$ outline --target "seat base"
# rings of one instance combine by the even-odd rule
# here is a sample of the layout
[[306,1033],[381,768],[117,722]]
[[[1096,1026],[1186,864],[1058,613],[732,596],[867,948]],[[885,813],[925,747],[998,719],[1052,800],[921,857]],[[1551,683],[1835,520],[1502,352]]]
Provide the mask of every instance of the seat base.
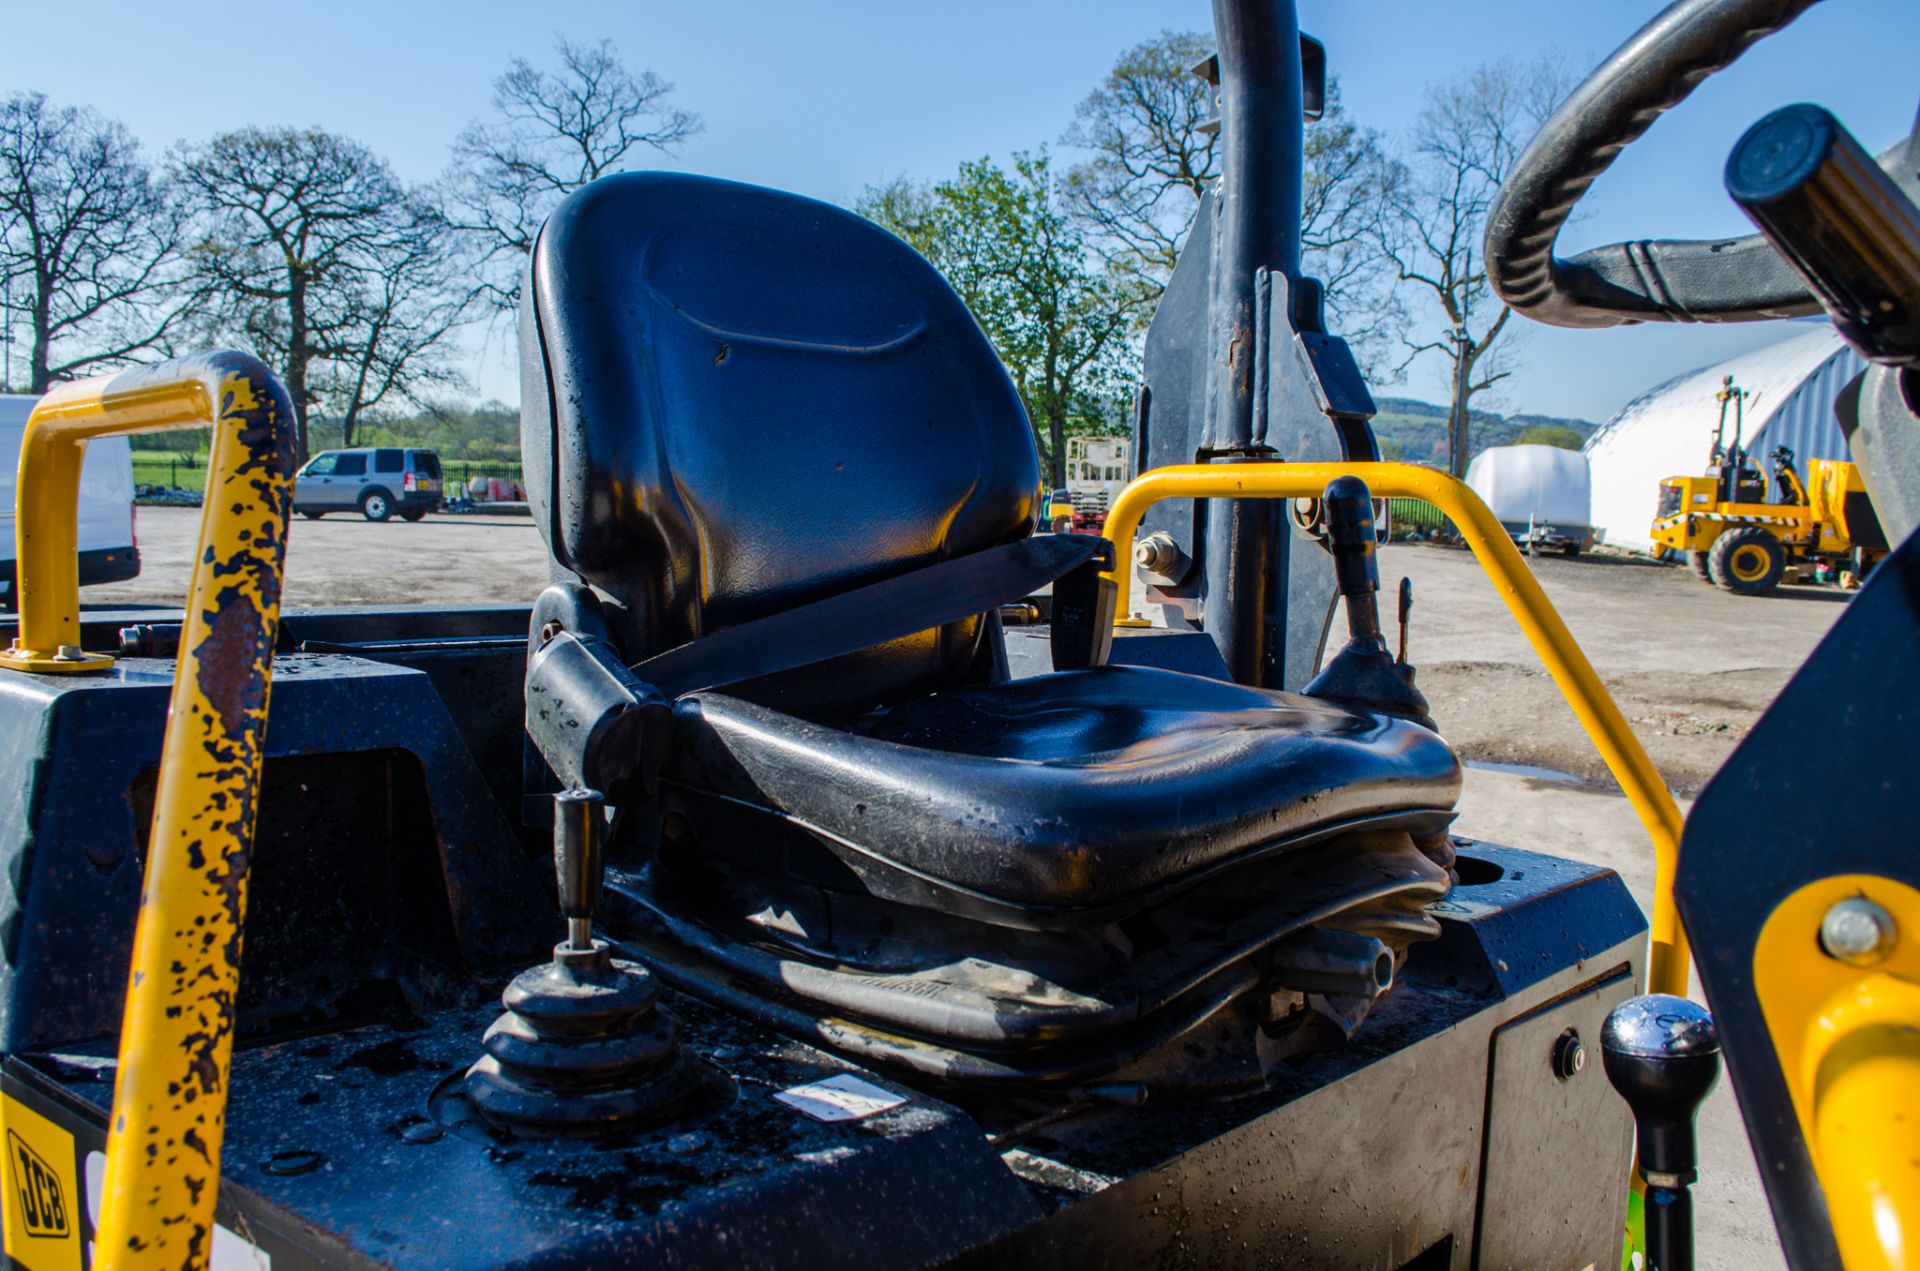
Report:
[[1269,856],[1113,922],[1045,931],[1023,930],[794,881],[790,876],[735,870],[723,875],[670,858],[610,873],[604,919],[610,932],[674,986],[853,1058],[967,1088],[1024,1089],[1118,1082],[1161,1091],[1216,1094],[1260,1086],[1271,1065],[1315,1039],[1342,1041],[1364,1017],[1381,991],[1337,992],[1326,968],[1296,954],[1308,936],[1361,945],[1377,940],[1398,966],[1410,945],[1439,932],[1425,908],[1449,890],[1443,815],[1411,814],[1370,821]]

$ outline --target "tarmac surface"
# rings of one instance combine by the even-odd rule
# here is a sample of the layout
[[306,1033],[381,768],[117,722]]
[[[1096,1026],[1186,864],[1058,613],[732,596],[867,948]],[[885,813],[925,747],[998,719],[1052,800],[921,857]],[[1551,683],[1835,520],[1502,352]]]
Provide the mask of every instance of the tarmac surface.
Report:
[[[1645,910],[1650,903],[1652,860],[1645,833],[1485,576],[1464,549],[1396,543],[1379,554],[1385,595],[1406,575],[1416,590],[1408,651],[1443,732],[1470,765],[1458,825],[1467,835],[1606,865],[1619,871]],[[1736,597],[1706,585],[1687,569],[1614,554],[1570,560],[1550,556],[1534,562],[1535,573],[1672,787],[1689,796],[1719,765],[1845,606],[1847,594],[1831,587],[1784,588],[1769,598]],[[432,516],[421,522],[374,524],[343,514],[292,525],[285,599],[287,606],[531,601],[547,582],[546,553],[533,523],[525,518]],[[1700,1267],[1756,1271],[1785,1266],[1731,1092],[1723,1080],[1702,1117],[1702,1179],[1696,1190]],[[86,603],[180,604],[198,527],[197,509],[142,508],[138,521],[144,573],[133,582],[86,589]]]

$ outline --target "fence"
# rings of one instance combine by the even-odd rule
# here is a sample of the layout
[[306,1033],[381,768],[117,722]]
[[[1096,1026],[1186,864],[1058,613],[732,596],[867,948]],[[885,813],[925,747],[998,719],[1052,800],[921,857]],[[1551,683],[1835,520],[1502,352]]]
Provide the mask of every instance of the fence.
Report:
[[[148,452],[134,452],[132,463],[134,484],[204,492],[207,456],[173,456]],[[499,478],[504,481],[523,481],[523,468],[519,462],[450,459],[442,458],[441,466],[448,494],[454,493],[453,485],[463,486],[475,476]]]
[[1431,537],[1437,532],[1445,536],[1457,536],[1457,531],[1449,519],[1438,509],[1423,500],[1400,498],[1387,498],[1389,535],[1391,539],[1402,540],[1417,536],[1423,539]]
[[148,485],[203,492],[206,480],[206,457],[191,460],[184,457],[166,458],[136,453],[133,459],[133,479],[136,486]]

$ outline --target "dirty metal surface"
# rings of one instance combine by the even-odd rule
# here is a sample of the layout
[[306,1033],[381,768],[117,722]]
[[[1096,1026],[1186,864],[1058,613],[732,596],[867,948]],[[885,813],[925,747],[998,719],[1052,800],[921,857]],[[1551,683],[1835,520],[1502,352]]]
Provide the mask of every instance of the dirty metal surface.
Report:
[[[360,926],[396,950],[417,937],[413,951],[454,981],[495,969],[511,976],[552,943],[533,898],[543,894],[543,881],[511,834],[467,745],[427,674],[340,654],[276,657],[264,780],[277,797],[262,802],[263,829],[251,868],[266,910],[252,914],[261,925],[298,926],[313,946],[303,952],[281,941],[289,966],[309,965],[323,975],[347,928],[328,909],[389,905]],[[77,677],[12,677],[0,682],[0,859],[7,877],[0,899],[0,1048],[11,1053],[117,1032],[146,849],[143,811],[150,807],[173,664],[160,660],[122,659],[106,674]],[[303,779],[284,762],[369,755],[386,757],[364,799],[379,796],[388,813],[373,821],[341,808],[347,794]],[[346,824],[396,851],[369,855],[358,879],[334,869],[312,876],[301,861],[323,862],[331,835]],[[244,974],[240,1003],[242,1037],[259,1034],[249,1006],[260,1002]],[[274,910],[269,897],[276,890],[312,920]],[[338,1017],[322,1004],[306,1028]],[[351,995],[335,967],[335,996]],[[264,965],[242,951],[247,968]]]
[[[272,1254],[275,1267],[388,1265],[402,1267],[767,1265],[1178,1266],[1367,1265],[1467,1268],[1481,1227],[1503,1231],[1600,1229],[1623,1208],[1624,1172],[1556,1122],[1498,1124],[1503,1144],[1561,1169],[1554,1213],[1509,1194],[1494,1215],[1482,1203],[1490,1065],[1500,1030],[1642,972],[1645,924],[1612,872],[1476,842],[1463,847],[1463,880],[1440,913],[1448,934],[1416,949],[1400,983],[1348,1045],[1281,1062],[1270,1090],[1244,1099],[1069,1108],[1052,1118],[1009,1101],[959,1108],[882,1072],[858,1075],[905,1102],[860,1120],[821,1124],[777,1100],[776,1093],[848,1070],[846,1063],[672,991],[662,1001],[683,1020],[687,1045],[732,1082],[732,1099],[681,1122],[600,1144],[489,1140],[460,1125],[433,1096],[479,1055],[479,1037],[499,1009],[491,1004],[237,1051],[220,1222]],[[97,1136],[112,1075],[107,1043],[9,1061],[9,1082],[28,1077],[68,1110],[66,1124]],[[1568,1194],[1591,1212],[1565,1213]]]
[[[478,1057],[480,1037],[497,1006],[259,1047],[235,1054],[220,1222],[257,1242],[276,1267],[373,1265],[446,1271],[480,1267],[911,1266],[936,1262],[1039,1215],[1035,1203],[992,1152],[977,1125],[951,1106],[867,1073],[863,1079],[903,1099],[898,1105],[857,1119],[824,1123],[775,1099],[776,1093],[848,1071],[842,1063],[668,993],[662,1005],[680,1015],[703,1056],[730,1078],[731,1092],[709,1112],[652,1130],[597,1142],[498,1138],[443,1116],[446,1087]],[[109,1084],[75,1057],[28,1060],[50,1092],[90,1123],[104,1124]]]
[[[1510,1113],[1499,1121],[1502,1150],[1556,1165],[1556,1188],[1502,1196],[1498,1212],[1480,1212],[1494,1038],[1509,1022],[1644,974],[1645,921],[1612,871],[1509,848],[1463,841],[1462,883],[1435,908],[1446,931],[1440,940],[1413,948],[1402,980],[1346,1046],[1281,1062],[1267,1092],[1241,1099],[1138,1109],[1091,1108],[1003,1141],[1008,1160],[1049,1216],[962,1259],[962,1266],[1199,1267],[1332,1266],[1469,1268],[1483,1223],[1501,1248],[1528,1247],[1529,1232],[1616,1232],[1625,1207],[1626,1172],[1615,1150],[1632,1125],[1625,1108],[1602,1088],[1582,1108],[1595,1114],[1579,1135],[1568,1135],[1564,1120]],[[1585,1257],[1604,1267],[1619,1251],[1601,1247]],[[1008,1123],[982,1110],[982,1124],[997,1132]],[[1581,1079],[1603,1088],[1597,1064]]]

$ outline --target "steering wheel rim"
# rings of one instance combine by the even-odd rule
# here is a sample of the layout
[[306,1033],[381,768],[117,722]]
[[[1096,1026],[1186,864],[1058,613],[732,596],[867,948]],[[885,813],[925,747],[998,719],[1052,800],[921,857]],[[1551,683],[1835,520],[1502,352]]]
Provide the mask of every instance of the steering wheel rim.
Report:
[[1504,303],[1525,316],[1550,325],[1593,329],[1635,322],[1737,322],[1801,316],[1822,312],[1799,276],[1760,235],[1711,240],[1645,240],[1607,245],[1565,260],[1554,254],[1558,233],[1595,179],[1661,115],[1685,99],[1703,80],[1734,62],[1751,44],[1789,24],[1819,0],[1677,0],[1617,49],[1571,93],[1522,152],[1489,213],[1483,251],[1491,284]]

